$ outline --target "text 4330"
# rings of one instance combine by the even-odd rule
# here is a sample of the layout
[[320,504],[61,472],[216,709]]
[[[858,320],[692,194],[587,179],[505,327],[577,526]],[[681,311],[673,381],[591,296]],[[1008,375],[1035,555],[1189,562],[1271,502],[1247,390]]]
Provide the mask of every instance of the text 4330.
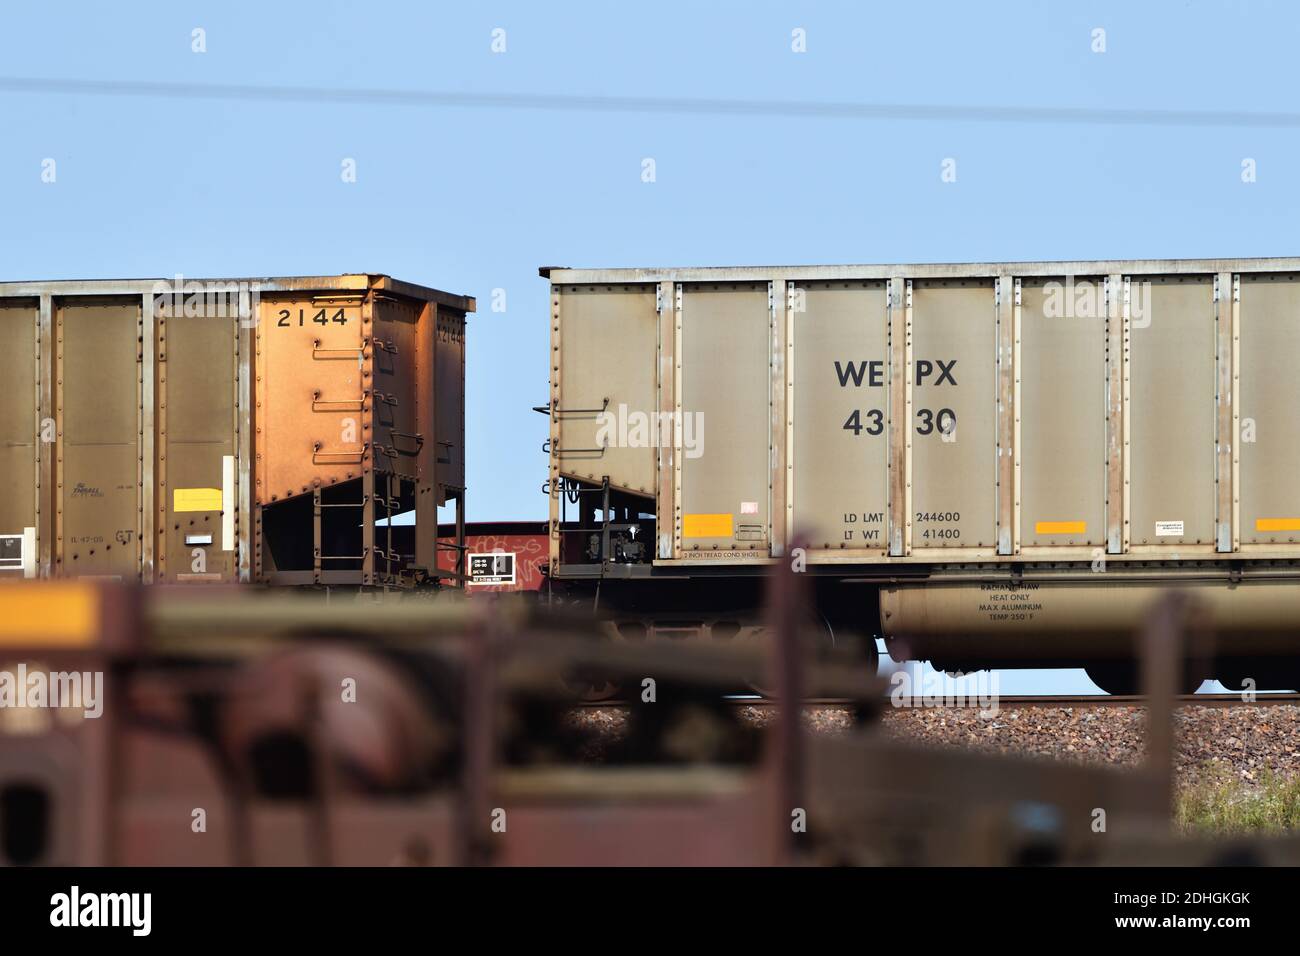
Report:
[[[949,408],[941,408],[937,412],[931,409],[921,409],[915,412],[916,419],[915,430],[918,435],[929,435],[937,432],[941,435],[950,435],[955,431],[957,419],[954,411]],[[871,436],[876,436],[884,433],[885,421],[883,412],[879,409],[873,409],[862,411],[854,409],[841,428],[851,431],[855,436],[864,433]]]

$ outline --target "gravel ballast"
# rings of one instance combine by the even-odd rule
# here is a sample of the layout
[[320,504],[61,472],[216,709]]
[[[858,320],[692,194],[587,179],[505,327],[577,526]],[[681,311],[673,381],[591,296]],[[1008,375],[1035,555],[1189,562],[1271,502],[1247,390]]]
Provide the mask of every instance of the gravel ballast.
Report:
[[[885,728],[897,737],[991,752],[1030,755],[1060,760],[1133,767],[1145,759],[1145,709],[1140,707],[1030,707],[1007,709],[986,720],[974,709],[889,709],[883,716]],[[1290,705],[1213,707],[1184,705],[1175,712],[1175,771],[1181,783],[1196,780],[1207,765],[1213,764],[1248,783],[1258,782],[1267,771],[1287,777],[1300,773],[1300,707]]]
[[[932,745],[1084,763],[1134,767],[1144,759],[1144,708],[1136,706],[1050,706],[1009,707],[988,718],[973,708],[886,708],[881,719],[885,731],[898,738]],[[1175,714],[1176,770],[1180,783],[1196,782],[1208,768],[1228,773],[1247,784],[1259,783],[1271,773],[1281,777],[1300,776],[1300,706],[1290,705],[1217,707],[1182,705]],[[573,715],[574,724],[593,733],[592,757],[599,760],[600,740],[615,741],[626,729],[626,714],[620,707],[577,709]],[[853,723],[849,709],[833,705],[806,705],[804,715],[810,733],[847,733]],[[740,718],[762,726],[777,717],[776,706],[740,706]]]

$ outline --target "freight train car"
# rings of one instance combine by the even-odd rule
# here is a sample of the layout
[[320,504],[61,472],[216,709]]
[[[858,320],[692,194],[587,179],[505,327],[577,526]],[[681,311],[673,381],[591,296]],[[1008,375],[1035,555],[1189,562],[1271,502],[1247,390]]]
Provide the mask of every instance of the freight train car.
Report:
[[[250,582],[303,586],[407,587],[458,573],[437,570],[437,507],[464,499],[464,332],[475,300],[373,274],[305,278],[19,282],[0,283],[0,361],[6,387],[0,429],[0,572],[23,577],[106,577],[149,582]],[[395,528],[384,518],[408,510],[416,515],[415,527]]]
[[[491,521],[465,524],[463,530],[465,584],[471,594],[510,592],[539,592],[545,581],[544,573],[548,558],[549,530],[545,521]],[[460,553],[457,549],[457,528],[453,523],[439,526],[439,567],[448,572],[456,571]]]
[[847,629],[882,636],[893,657],[928,659],[941,668],[1085,666],[1095,682],[1114,693],[1134,690],[1132,636],[1158,591],[1173,586],[1194,589],[1217,643],[1186,676],[1191,687],[1210,675],[1230,685],[1295,688],[1300,681],[1300,375],[1300,258],[688,269],[542,269],[551,284],[549,437],[550,563],[553,585],[600,596],[620,630],[641,638],[650,630],[733,638],[754,622],[754,573],[772,561],[791,561],[815,579],[819,618],[830,636]]

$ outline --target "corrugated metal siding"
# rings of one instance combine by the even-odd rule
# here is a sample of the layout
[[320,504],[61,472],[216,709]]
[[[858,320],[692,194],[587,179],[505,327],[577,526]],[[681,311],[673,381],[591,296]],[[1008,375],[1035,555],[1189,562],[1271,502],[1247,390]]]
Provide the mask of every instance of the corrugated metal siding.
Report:
[[[660,528],[677,525],[675,540],[659,549],[660,562],[751,563],[770,559],[801,534],[811,563],[949,562],[1191,560],[1238,556],[1300,559],[1300,485],[1293,480],[1297,448],[1294,377],[1285,372],[1300,320],[1300,259],[1244,259],[666,269],[554,269],[549,274],[557,301],[579,285],[587,290],[588,326],[619,313],[619,302],[600,303],[601,286],[677,290],[679,301],[659,310],[658,351],[655,386],[660,395],[676,395],[682,414],[704,413],[705,452],[697,461],[670,454],[656,457]],[[645,364],[649,344],[630,356],[622,344],[572,343],[561,323],[556,344],[559,365],[573,348],[606,369]],[[884,513],[896,546],[864,547],[853,536]],[[751,510],[760,529],[771,507],[771,540],[738,541],[734,531]],[[553,457],[552,468],[560,476],[599,481],[595,472],[584,473]],[[861,386],[843,373],[860,364],[866,378]],[[561,378],[553,383],[561,405],[571,401]]]
[[[463,492],[464,315],[474,310],[474,300],[377,276],[349,275],[311,278],[185,281],[178,299],[173,284],[149,279],[0,283],[0,368],[13,390],[0,415],[0,536],[35,528],[41,573],[57,576],[104,576],[143,581],[225,581],[258,576],[263,506],[274,498],[307,502],[293,533],[309,554],[305,579],[277,579],[273,567],[262,569],[264,580],[311,584],[313,491],[350,480],[367,485],[355,496],[364,503],[364,568],[328,579],[342,583],[378,583],[394,564],[407,568],[411,560],[393,539],[374,540],[374,524],[390,507],[411,508],[421,486],[432,526],[435,507]],[[426,323],[432,341],[435,316],[456,341],[419,367],[415,326]],[[211,289],[259,290],[261,309],[243,317],[222,301],[214,309]],[[431,450],[427,467],[416,463],[426,445],[453,451],[452,469],[435,477]],[[326,525],[348,526],[327,510]],[[435,571],[431,544],[423,566]]]

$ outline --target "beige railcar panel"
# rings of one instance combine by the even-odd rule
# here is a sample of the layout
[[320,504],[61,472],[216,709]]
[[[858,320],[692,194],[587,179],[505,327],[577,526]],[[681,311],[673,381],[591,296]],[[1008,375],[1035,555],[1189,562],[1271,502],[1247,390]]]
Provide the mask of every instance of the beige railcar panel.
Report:
[[813,550],[852,550],[879,553],[887,551],[889,482],[889,373],[887,292],[885,282],[807,283],[796,288],[794,318],[793,379],[794,454],[793,485],[795,534]]
[[[222,509],[209,493],[223,488],[223,458],[238,454],[235,425],[236,369],[236,337],[239,319],[219,316],[158,316],[158,410],[155,418],[160,432],[156,504],[162,526],[156,577],[166,581],[212,580],[191,575],[219,576],[220,580],[234,580],[236,551],[222,551]],[[186,536],[209,536],[211,541],[186,543]]]
[[1240,359],[1239,336],[1239,286],[1233,274],[1224,272],[1215,276],[1217,336],[1216,355],[1216,544],[1216,552],[1232,552],[1240,549],[1240,509],[1239,442],[1239,379]]
[[[162,560],[158,569],[158,580],[185,581],[189,575],[213,575],[225,581],[235,580],[235,551],[222,551],[222,509],[215,506],[218,499],[195,510],[180,498],[181,511],[175,510],[178,503],[175,491],[188,489],[221,490],[223,486],[223,456],[232,455],[233,441],[228,440],[215,442],[190,441],[180,442],[168,441],[168,489],[159,489],[164,525]],[[194,540],[205,536],[211,540]],[[193,539],[187,544],[187,535]]]
[[769,448],[769,551],[774,558],[785,555],[793,517],[793,489],[790,483],[793,467],[793,422],[790,415],[793,399],[792,379],[793,287],[778,279],[769,283],[769,405],[770,425]]
[[899,275],[887,279],[888,340],[890,357],[890,386],[888,392],[889,424],[889,511],[888,552],[891,557],[903,557],[910,554],[911,503],[910,458],[910,370],[911,358],[910,309],[911,291],[907,280]]
[[1129,290],[1130,354],[1129,420],[1130,542],[1132,547],[1160,545],[1213,545],[1215,510],[1215,388],[1216,323],[1212,276],[1184,276],[1131,281]]
[[[660,311],[657,339],[657,364],[656,401],[660,414],[671,417],[677,409],[677,377],[675,371],[677,330],[676,289],[672,282],[662,282],[656,287]],[[662,444],[656,453],[656,495],[657,537],[655,559],[674,559],[677,554],[679,523],[676,508],[677,478],[677,461],[671,444]],[[552,471],[552,482],[556,476]],[[553,297],[558,301],[558,293]]]
[[1125,550],[1128,538],[1126,469],[1127,465],[1125,423],[1128,409],[1124,399],[1127,380],[1126,363],[1128,335],[1122,302],[1123,277],[1116,274],[1106,275],[1107,355],[1106,359],[1107,373],[1106,395],[1107,407],[1106,448],[1107,461],[1106,540],[1107,553],[1118,554]]
[[66,575],[108,575],[133,580],[139,576],[140,492],[140,307],[138,298],[129,304],[66,304],[59,309],[57,330],[60,440],[57,496],[60,528],[59,573]]
[[769,310],[767,284],[688,285],[683,291],[681,376],[682,416],[695,422],[693,447],[678,450],[682,467],[681,494],[683,552],[687,555],[721,548],[766,553],[769,506],[770,441],[769,394]]
[[[558,454],[559,432],[559,422],[553,409],[559,407],[562,388],[560,376],[560,294],[558,288],[552,287],[550,301],[550,351],[547,364],[549,384],[548,395],[548,406],[550,410],[547,445],[548,449],[548,477],[545,487],[548,497],[549,543],[548,554],[551,570],[558,569],[561,557],[560,517],[561,513],[559,494],[560,475]],[[657,513],[662,516],[667,508],[661,491],[657,501]],[[659,557],[667,558],[672,556],[671,548],[661,549]],[[659,480],[663,481],[662,466]]]
[[36,410],[36,367],[39,312],[35,306],[2,306],[0,310],[0,379],[4,384],[4,399],[0,404],[0,534],[22,534],[25,528],[36,526],[36,467],[39,432]]
[[911,540],[913,549],[937,548],[990,547],[996,545],[996,469],[997,451],[995,302],[993,280],[914,282],[911,307],[912,355],[911,446]]
[[1002,555],[1017,555],[1021,549],[1019,520],[1020,418],[1020,293],[1018,279],[1003,275],[996,279],[996,349],[997,397],[996,402],[998,451],[996,461],[996,510],[997,554]]
[[1106,431],[1107,427],[1105,290],[1103,276],[1068,280],[1024,280],[1021,287],[1020,404],[1020,463],[1021,539],[1024,546],[1102,545],[1106,537]]
[[1295,371],[1300,350],[1300,274],[1242,276],[1240,283],[1240,436],[1240,541],[1245,544],[1300,542],[1300,375]]
[[559,463],[561,474],[599,482],[607,475],[612,485],[640,494],[655,495],[657,418],[656,374],[655,367],[658,344],[658,316],[654,284],[611,286],[571,286],[560,289],[561,375]]

